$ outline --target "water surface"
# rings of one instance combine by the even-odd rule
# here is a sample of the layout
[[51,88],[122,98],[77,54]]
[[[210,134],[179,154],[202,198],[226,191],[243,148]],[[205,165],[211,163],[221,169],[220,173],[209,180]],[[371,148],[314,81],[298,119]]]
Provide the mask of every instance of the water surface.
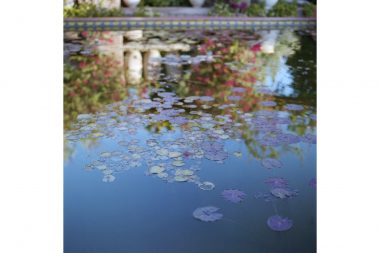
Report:
[[[66,34],[65,41],[65,136],[64,193],[64,236],[65,252],[107,252],[111,253],[238,252],[316,252],[316,110],[315,43],[307,32],[285,31],[196,31],[186,32],[144,31],[143,39],[136,40],[124,32],[86,32],[79,34]],[[214,221],[206,222],[193,217],[194,209],[213,205],[224,216]],[[292,227],[285,231],[273,231],[266,222],[273,214],[292,220]],[[242,198],[232,202],[222,196],[224,190],[238,190],[244,193]]]

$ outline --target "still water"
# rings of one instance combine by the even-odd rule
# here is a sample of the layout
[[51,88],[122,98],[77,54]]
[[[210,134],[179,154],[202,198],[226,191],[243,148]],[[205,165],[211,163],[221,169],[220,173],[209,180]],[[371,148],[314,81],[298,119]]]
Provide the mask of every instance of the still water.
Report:
[[315,42],[307,32],[282,30],[278,31],[176,31],[144,31],[142,38],[140,32],[88,32],[65,34],[64,76],[65,114],[64,218],[64,253],[215,253],[277,253],[316,252],[316,81]]

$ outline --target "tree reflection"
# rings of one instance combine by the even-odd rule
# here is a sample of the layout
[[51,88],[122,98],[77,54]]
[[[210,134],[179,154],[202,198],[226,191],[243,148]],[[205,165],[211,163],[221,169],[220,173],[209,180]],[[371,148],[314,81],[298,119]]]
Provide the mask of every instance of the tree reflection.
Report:
[[[260,111],[275,112],[283,111],[283,106],[289,103],[296,103],[308,106],[305,110],[288,114],[289,123],[283,125],[284,131],[301,136],[315,131],[316,123],[308,117],[315,112],[315,67],[310,63],[308,75],[301,75],[298,60],[313,61],[315,56],[313,52],[305,58],[310,43],[303,40],[300,44],[299,37],[293,31],[277,31],[274,37],[265,36],[261,33],[252,34],[240,33],[242,37],[246,36],[246,40],[218,34],[203,37],[197,47],[193,47],[192,55],[212,55],[213,61],[178,67],[177,78],[167,79],[169,75],[163,73],[164,69],[152,59],[153,54],[160,58],[172,52],[161,52],[156,49],[149,49],[144,57],[138,57],[142,61],[145,57],[144,71],[161,71],[161,78],[159,73],[139,75],[142,80],[129,81],[128,74],[132,64],[130,59],[126,60],[123,49],[123,41],[118,34],[85,34],[83,44],[94,50],[87,54],[75,53],[66,58],[64,66],[64,91],[65,129],[70,130],[80,114],[101,112],[105,106],[135,96],[140,99],[159,100],[156,93],[157,88],[164,87],[164,90],[174,92],[182,103],[172,107],[185,109],[181,115],[190,121],[188,123],[176,124],[168,120],[151,121],[144,128],[153,134],[180,129],[190,131],[193,120],[200,116],[190,114],[191,109],[184,106],[183,99],[190,96],[210,96],[215,99],[205,111],[213,115],[229,115],[233,123],[239,123],[237,137],[243,139],[248,150],[256,159],[262,159],[267,157],[276,158],[282,153],[290,152],[302,157],[302,149],[298,146],[286,144],[276,145],[266,145],[260,142],[262,131],[252,126],[252,121],[247,120],[247,114]],[[261,92],[270,78],[274,81],[284,67],[292,77],[290,84],[293,93],[284,95],[278,87],[266,92]],[[126,103],[128,113],[139,115],[156,114],[160,112],[154,108],[147,110],[131,107]],[[96,136],[96,130],[91,128],[92,134],[81,139],[92,146],[97,144],[98,137],[105,133]],[[270,107],[262,106],[262,101],[275,101],[275,105]],[[197,108],[203,108],[203,101],[195,100],[193,104]],[[70,156],[71,152],[68,145],[64,152]],[[131,43],[128,50],[134,50]],[[142,45],[136,44],[137,49]]]

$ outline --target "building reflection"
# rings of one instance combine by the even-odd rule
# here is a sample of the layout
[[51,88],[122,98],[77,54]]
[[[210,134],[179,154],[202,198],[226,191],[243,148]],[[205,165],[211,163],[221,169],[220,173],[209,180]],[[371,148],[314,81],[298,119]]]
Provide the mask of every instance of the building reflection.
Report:
[[[163,87],[167,90],[173,92],[181,99],[191,96],[211,96],[215,99],[209,107],[195,101],[193,107],[207,109],[211,115],[229,115],[233,121],[240,125],[239,134],[251,154],[260,160],[269,154],[273,157],[277,157],[280,151],[276,148],[264,145],[257,141],[260,132],[244,121],[244,114],[262,110],[274,112],[279,111],[285,104],[294,102],[295,95],[299,93],[304,94],[296,102],[307,105],[315,94],[306,90],[299,91],[299,83],[309,81],[301,79],[298,74],[294,77],[294,68],[288,63],[300,48],[298,36],[292,31],[262,31],[252,34],[239,34],[248,42],[244,43],[228,34],[211,33],[194,41],[189,40],[176,34],[163,34],[151,31],[131,31],[127,32],[100,32],[87,33],[75,36],[71,34],[72,40],[84,39],[82,51],[78,51],[78,46],[64,46],[76,52],[68,53],[65,62],[65,127],[69,130],[80,114],[101,112],[103,107],[124,99],[134,97],[151,101],[158,98],[151,88]],[[300,136],[315,130],[315,121],[311,120],[300,121],[300,119],[307,119],[313,111],[307,110],[289,118],[288,131]],[[179,126],[173,126],[171,122],[158,120],[145,127],[147,131],[154,133],[175,130]],[[98,136],[93,134],[83,140],[87,148],[97,145]],[[284,151],[302,155],[297,147],[286,145],[281,147]],[[132,107],[130,113],[139,115],[158,112],[153,109],[145,112]],[[276,101],[277,105],[269,108],[261,105],[264,100]],[[199,116],[186,113],[185,118],[191,121]],[[256,91],[266,89],[265,95]],[[234,104],[232,107],[223,105]],[[299,81],[295,85],[294,80]]]

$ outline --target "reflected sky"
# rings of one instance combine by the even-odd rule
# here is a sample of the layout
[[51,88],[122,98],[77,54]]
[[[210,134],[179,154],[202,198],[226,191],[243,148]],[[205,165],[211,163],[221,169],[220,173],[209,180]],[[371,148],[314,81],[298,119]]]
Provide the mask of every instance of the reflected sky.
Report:
[[[314,42],[306,34],[285,30],[276,32],[220,31],[165,32],[143,31],[143,37],[119,32],[67,34],[65,41],[65,252],[312,252],[316,252],[315,231],[316,124],[315,86],[306,84],[315,83],[315,53],[310,50]],[[308,56],[298,53],[307,48]]]

